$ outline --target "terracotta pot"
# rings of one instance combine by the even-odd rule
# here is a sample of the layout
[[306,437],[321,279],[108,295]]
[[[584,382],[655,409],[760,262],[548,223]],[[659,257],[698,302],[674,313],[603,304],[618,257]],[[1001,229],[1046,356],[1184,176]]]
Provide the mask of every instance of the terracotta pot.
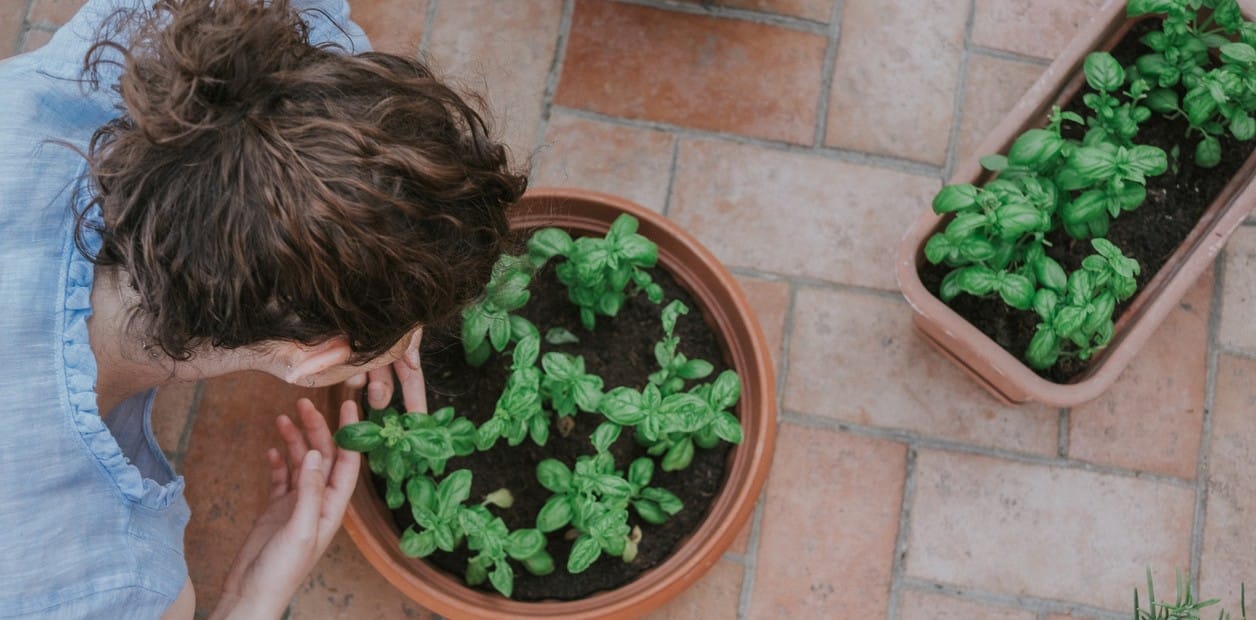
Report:
[[[346,530],[367,559],[387,580],[420,605],[451,618],[630,618],[649,612],[683,591],[715,564],[749,520],[771,462],[776,432],[776,403],[774,369],[762,332],[737,282],[709,251],[663,216],[619,198],[582,190],[531,190],[512,213],[512,227],[518,231],[556,225],[574,233],[604,234],[618,214],[629,213],[640,221],[639,233],[659,244],[659,265],[671,273],[694,297],[703,317],[720,337],[727,362],[740,374],[744,389],[736,410],[744,429],[744,442],[730,451],[726,482],[698,529],[681,543],[669,559],[620,588],[574,601],[519,602],[467,586],[460,580],[425,562],[404,556],[399,549],[400,534],[388,509],[374,490],[365,467],[351,501],[345,521]],[[359,396],[341,385],[331,391],[335,403]]]
[[[899,247],[897,267],[898,284],[915,312],[914,322],[921,334],[1000,400],[1010,404],[1035,401],[1054,406],[1074,406],[1096,398],[1111,385],[1185,293],[1212,262],[1224,244],[1256,202],[1256,189],[1251,182],[1256,171],[1256,154],[1252,154],[1203,215],[1196,226],[1163,267],[1139,292],[1116,323],[1112,342],[1092,362],[1088,370],[1069,384],[1058,384],[1042,378],[1011,353],[1007,352],[924,288],[917,271],[925,262],[923,249],[927,239],[950,220],[927,209],[907,233]],[[1084,85],[1083,62],[1089,52],[1113,48],[1133,22],[1125,17],[1125,0],[1109,0],[980,146],[978,154],[1006,153],[1015,139],[1027,129],[1043,126],[1052,106],[1066,103]],[[960,162],[948,183],[983,183],[991,177],[975,157]]]

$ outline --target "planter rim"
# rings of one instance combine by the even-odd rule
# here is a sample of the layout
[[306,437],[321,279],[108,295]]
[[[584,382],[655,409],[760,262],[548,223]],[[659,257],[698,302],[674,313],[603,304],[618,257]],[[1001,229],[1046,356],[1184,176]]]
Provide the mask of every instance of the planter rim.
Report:
[[[739,413],[746,431],[743,443],[731,449],[723,487],[710,504],[707,516],[667,559],[621,587],[572,601],[515,601],[466,586],[463,582],[420,560],[401,555],[392,516],[373,490],[366,467],[351,499],[344,528],[370,563],[393,585],[422,606],[452,618],[495,618],[508,617],[564,619],[637,617],[665,603],[702,577],[719,559],[749,519],[766,478],[774,450],[776,427],[776,402],[774,366],[760,326],[739,286],[724,266],[695,239],[663,216],[619,197],[582,189],[530,189],[519,204],[539,205],[512,215],[512,224],[522,220],[521,229],[541,225],[564,206],[587,206],[629,213],[639,220],[642,232],[659,245],[660,261],[693,296],[702,314],[724,340],[725,354],[744,381]],[[578,229],[613,220],[574,211],[559,222]],[[692,271],[716,279],[713,290],[699,290]],[[356,398],[358,393],[341,384],[332,389],[333,399]],[[717,299],[721,307],[709,307]],[[661,233],[670,239],[652,237]],[[387,536],[376,534],[382,527]]]
[[[1205,212],[1193,230],[1156,275],[1143,286],[1117,323],[1114,339],[1076,383],[1060,384],[1040,377],[1021,360],[997,344],[925,288],[917,273],[924,243],[946,218],[927,208],[908,230],[898,246],[896,273],[899,287],[914,311],[918,331],[1001,401],[1012,405],[1030,400],[1061,407],[1075,406],[1094,399],[1111,386],[1187,290],[1209,266],[1226,241],[1256,203],[1256,185],[1249,181],[1256,172],[1256,153],[1252,154]],[[1126,24],[1126,0],[1108,0],[1089,22],[979,146],[977,153],[1003,153],[1025,128],[1041,125],[1043,111],[1073,84],[1081,81],[1079,74],[1086,55]],[[976,156],[960,161],[947,183],[979,183],[986,174]],[[1244,8],[1243,15],[1251,20],[1251,12]]]

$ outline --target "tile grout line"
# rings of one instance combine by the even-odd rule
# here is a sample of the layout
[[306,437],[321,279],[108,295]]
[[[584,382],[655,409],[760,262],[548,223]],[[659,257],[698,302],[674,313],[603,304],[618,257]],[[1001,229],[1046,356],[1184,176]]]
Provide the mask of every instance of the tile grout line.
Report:
[[930,594],[941,595],[956,599],[1044,614],[1072,614],[1077,613],[1106,620],[1124,620],[1129,617],[1125,611],[1118,612],[1069,601],[1037,597],[1028,595],[1013,595],[944,583],[933,582],[917,578],[905,577],[903,581],[905,589]]
[[799,287],[793,282],[787,282],[788,290],[784,323],[782,327],[782,340],[777,353],[781,358],[777,361],[776,392],[777,422],[778,430],[785,410],[785,391],[790,368],[789,363],[792,339],[796,324],[795,320]]
[[960,129],[965,101],[965,95],[968,79],[969,66],[972,53],[972,33],[975,20],[976,0],[969,0],[960,59],[959,71],[956,82],[956,91],[953,98],[952,119],[942,173],[942,180],[944,184],[953,173],[957,156]]
[[845,432],[860,436],[904,443],[915,448],[986,457],[1028,465],[1054,467],[1170,485],[1179,488],[1194,489],[1196,482],[1153,473],[1137,471],[1072,459],[1065,459],[1013,451],[1001,448],[969,444],[957,441],[921,435],[913,431],[865,426],[812,414],[790,411],[786,411],[782,416],[784,421],[808,428]]
[[742,555],[743,577],[738,599],[737,618],[741,620],[749,617],[749,608],[752,602],[752,593],[756,576],[758,551],[762,521],[766,502],[766,479],[751,518],[749,535],[747,542],[746,552]]
[[733,274],[761,279],[777,281],[784,281],[798,286],[826,290],[851,292],[860,293],[883,298],[904,299],[900,290],[883,289],[862,285],[823,280],[808,276],[801,276],[761,271],[749,267],[735,266],[727,266]]
[[891,567],[891,576],[889,597],[887,607],[887,620],[898,620],[901,613],[900,609],[902,592],[900,585],[905,577],[904,561],[908,549],[911,513],[914,504],[916,463],[918,455],[917,449],[909,445],[906,448],[906,458],[904,484],[900,509],[900,516]]
[[542,99],[541,118],[534,136],[533,147],[528,159],[534,156],[542,147],[553,111],[556,90],[561,74],[568,40],[570,32],[574,7],[574,0],[563,0],[558,36],[550,69],[548,73]]
[[[761,536],[763,515],[766,509],[768,480],[765,480],[752,521],[745,557],[747,561],[744,565],[743,579],[738,606],[738,620],[748,618],[757,568],[757,559]],[[784,324],[782,328],[782,342],[777,353],[781,357],[777,360],[776,395],[777,419],[776,423],[777,437],[783,421],[784,389],[788,372],[789,345],[794,329],[794,320],[796,305],[797,287],[790,281]]]
[[420,37],[420,41],[418,54],[422,58],[426,57],[431,37],[430,34],[434,29],[438,5],[440,0],[429,0],[425,16],[423,32]]
[[765,12],[719,6],[704,7],[700,5],[664,0],[617,0],[620,4],[632,5],[690,15],[714,18],[730,19],[762,25],[774,26],[811,34],[825,34],[829,25],[804,18]]
[[198,414],[205,388],[205,380],[197,381],[188,409],[184,426],[180,434],[174,457],[173,467],[181,476],[183,464],[190,444],[191,434]]
[[1198,452],[1195,485],[1196,495],[1192,521],[1189,566],[1191,585],[1198,591],[1202,566],[1203,539],[1207,510],[1208,487],[1207,480],[1209,448],[1211,444],[1212,422],[1215,398],[1217,368],[1220,354],[1218,342],[1224,295],[1224,277],[1226,269],[1225,254],[1221,253],[1215,261],[1212,297],[1208,323],[1208,354],[1206,378],[1204,411]]
[[12,55],[20,54],[28,39],[29,32],[33,25],[30,20],[30,14],[35,0],[25,0],[24,7],[21,12],[20,28],[11,48]]
[[1035,65],[1045,68],[1051,64],[1052,60],[1035,56],[973,44],[970,50],[973,54],[995,59],[1011,61]]
[[828,40],[821,70],[821,86],[816,111],[816,129],[812,145],[817,148],[823,147],[826,139],[829,107],[841,29],[841,17],[844,4],[843,0],[835,0],[830,13],[830,22],[828,28]]
[[1242,359],[1256,361],[1256,351],[1247,350],[1230,347],[1219,343],[1215,345],[1215,349],[1219,354],[1223,354],[1230,357],[1236,357]]
[[1058,430],[1057,457],[1068,459],[1070,432],[1071,409],[1063,406],[1059,411],[1059,415],[1058,422],[1059,426]]
[[673,191],[677,174],[677,168],[681,137],[672,134],[673,143],[672,148],[671,159],[669,167],[669,175],[665,198],[661,213],[666,217],[670,217]]
[[751,137],[738,134],[697,129],[661,122],[612,116],[593,111],[555,104],[554,108],[567,114],[588,120],[632,128],[669,132],[681,137],[700,140],[717,140],[747,146],[752,146],[780,152],[815,155],[832,160],[902,172],[908,174],[936,179],[941,173],[942,167],[934,164],[896,157],[833,147],[817,147]]

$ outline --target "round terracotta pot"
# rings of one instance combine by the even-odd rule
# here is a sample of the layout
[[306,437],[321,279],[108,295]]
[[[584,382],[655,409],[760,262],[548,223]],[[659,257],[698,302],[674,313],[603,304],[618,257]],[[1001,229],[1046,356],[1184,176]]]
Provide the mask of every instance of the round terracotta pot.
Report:
[[[774,368],[762,331],[738,284],[718,260],[696,240],[661,215],[618,197],[570,189],[542,189],[530,191],[512,211],[512,229],[520,231],[555,225],[576,234],[604,234],[617,216],[626,212],[640,220],[639,232],[659,245],[659,266],[671,273],[695,299],[701,314],[720,339],[726,359],[740,375],[744,387],[736,412],[744,429],[744,442],[730,451],[725,483],[698,529],[682,542],[667,560],[620,588],[573,601],[518,602],[465,585],[462,580],[422,561],[405,556],[399,549],[400,534],[387,507],[375,491],[365,467],[349,506],[344,527],[370,563],[392,584],[423,607],[452,618],[634,618],[655,609],[701,578],[720,558],[749,519],[771,463],[776,431],[776,405]],[[342,385],[332,391],[337,402],[358,397]]]

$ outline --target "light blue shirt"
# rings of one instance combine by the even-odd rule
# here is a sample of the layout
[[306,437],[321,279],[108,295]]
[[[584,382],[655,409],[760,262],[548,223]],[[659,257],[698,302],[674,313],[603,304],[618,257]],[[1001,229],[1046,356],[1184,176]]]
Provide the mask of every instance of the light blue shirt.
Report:
[[[137,0],[91,0],[43,49],[0,62],[0,400],[0,610],[0,618],[157,618],[172,603],[188,577],[182,538],[189,515],[183,482],[163,456],[148,425],[153,393],[137,395],[109,414],[107,427],[98,413],[95,393],[96,363],[89,344],[86,322],[91,313],[92,264],[74,248],[74,212],[89,203],[93,192],[82,156],[58,141],[85,150],[94,130],[120,114],[114,90],[118,70],[102,71],[100,88],[94,91],[80,79],[82,62],[103,18]],[[370,50],[362,31],[348,19],[348,7],[343,0],[296,0],[311,28],[312,42],[335,42],[351,53]],[[99,249],[100,237],[90,234],[85,242],[93,252]]]

